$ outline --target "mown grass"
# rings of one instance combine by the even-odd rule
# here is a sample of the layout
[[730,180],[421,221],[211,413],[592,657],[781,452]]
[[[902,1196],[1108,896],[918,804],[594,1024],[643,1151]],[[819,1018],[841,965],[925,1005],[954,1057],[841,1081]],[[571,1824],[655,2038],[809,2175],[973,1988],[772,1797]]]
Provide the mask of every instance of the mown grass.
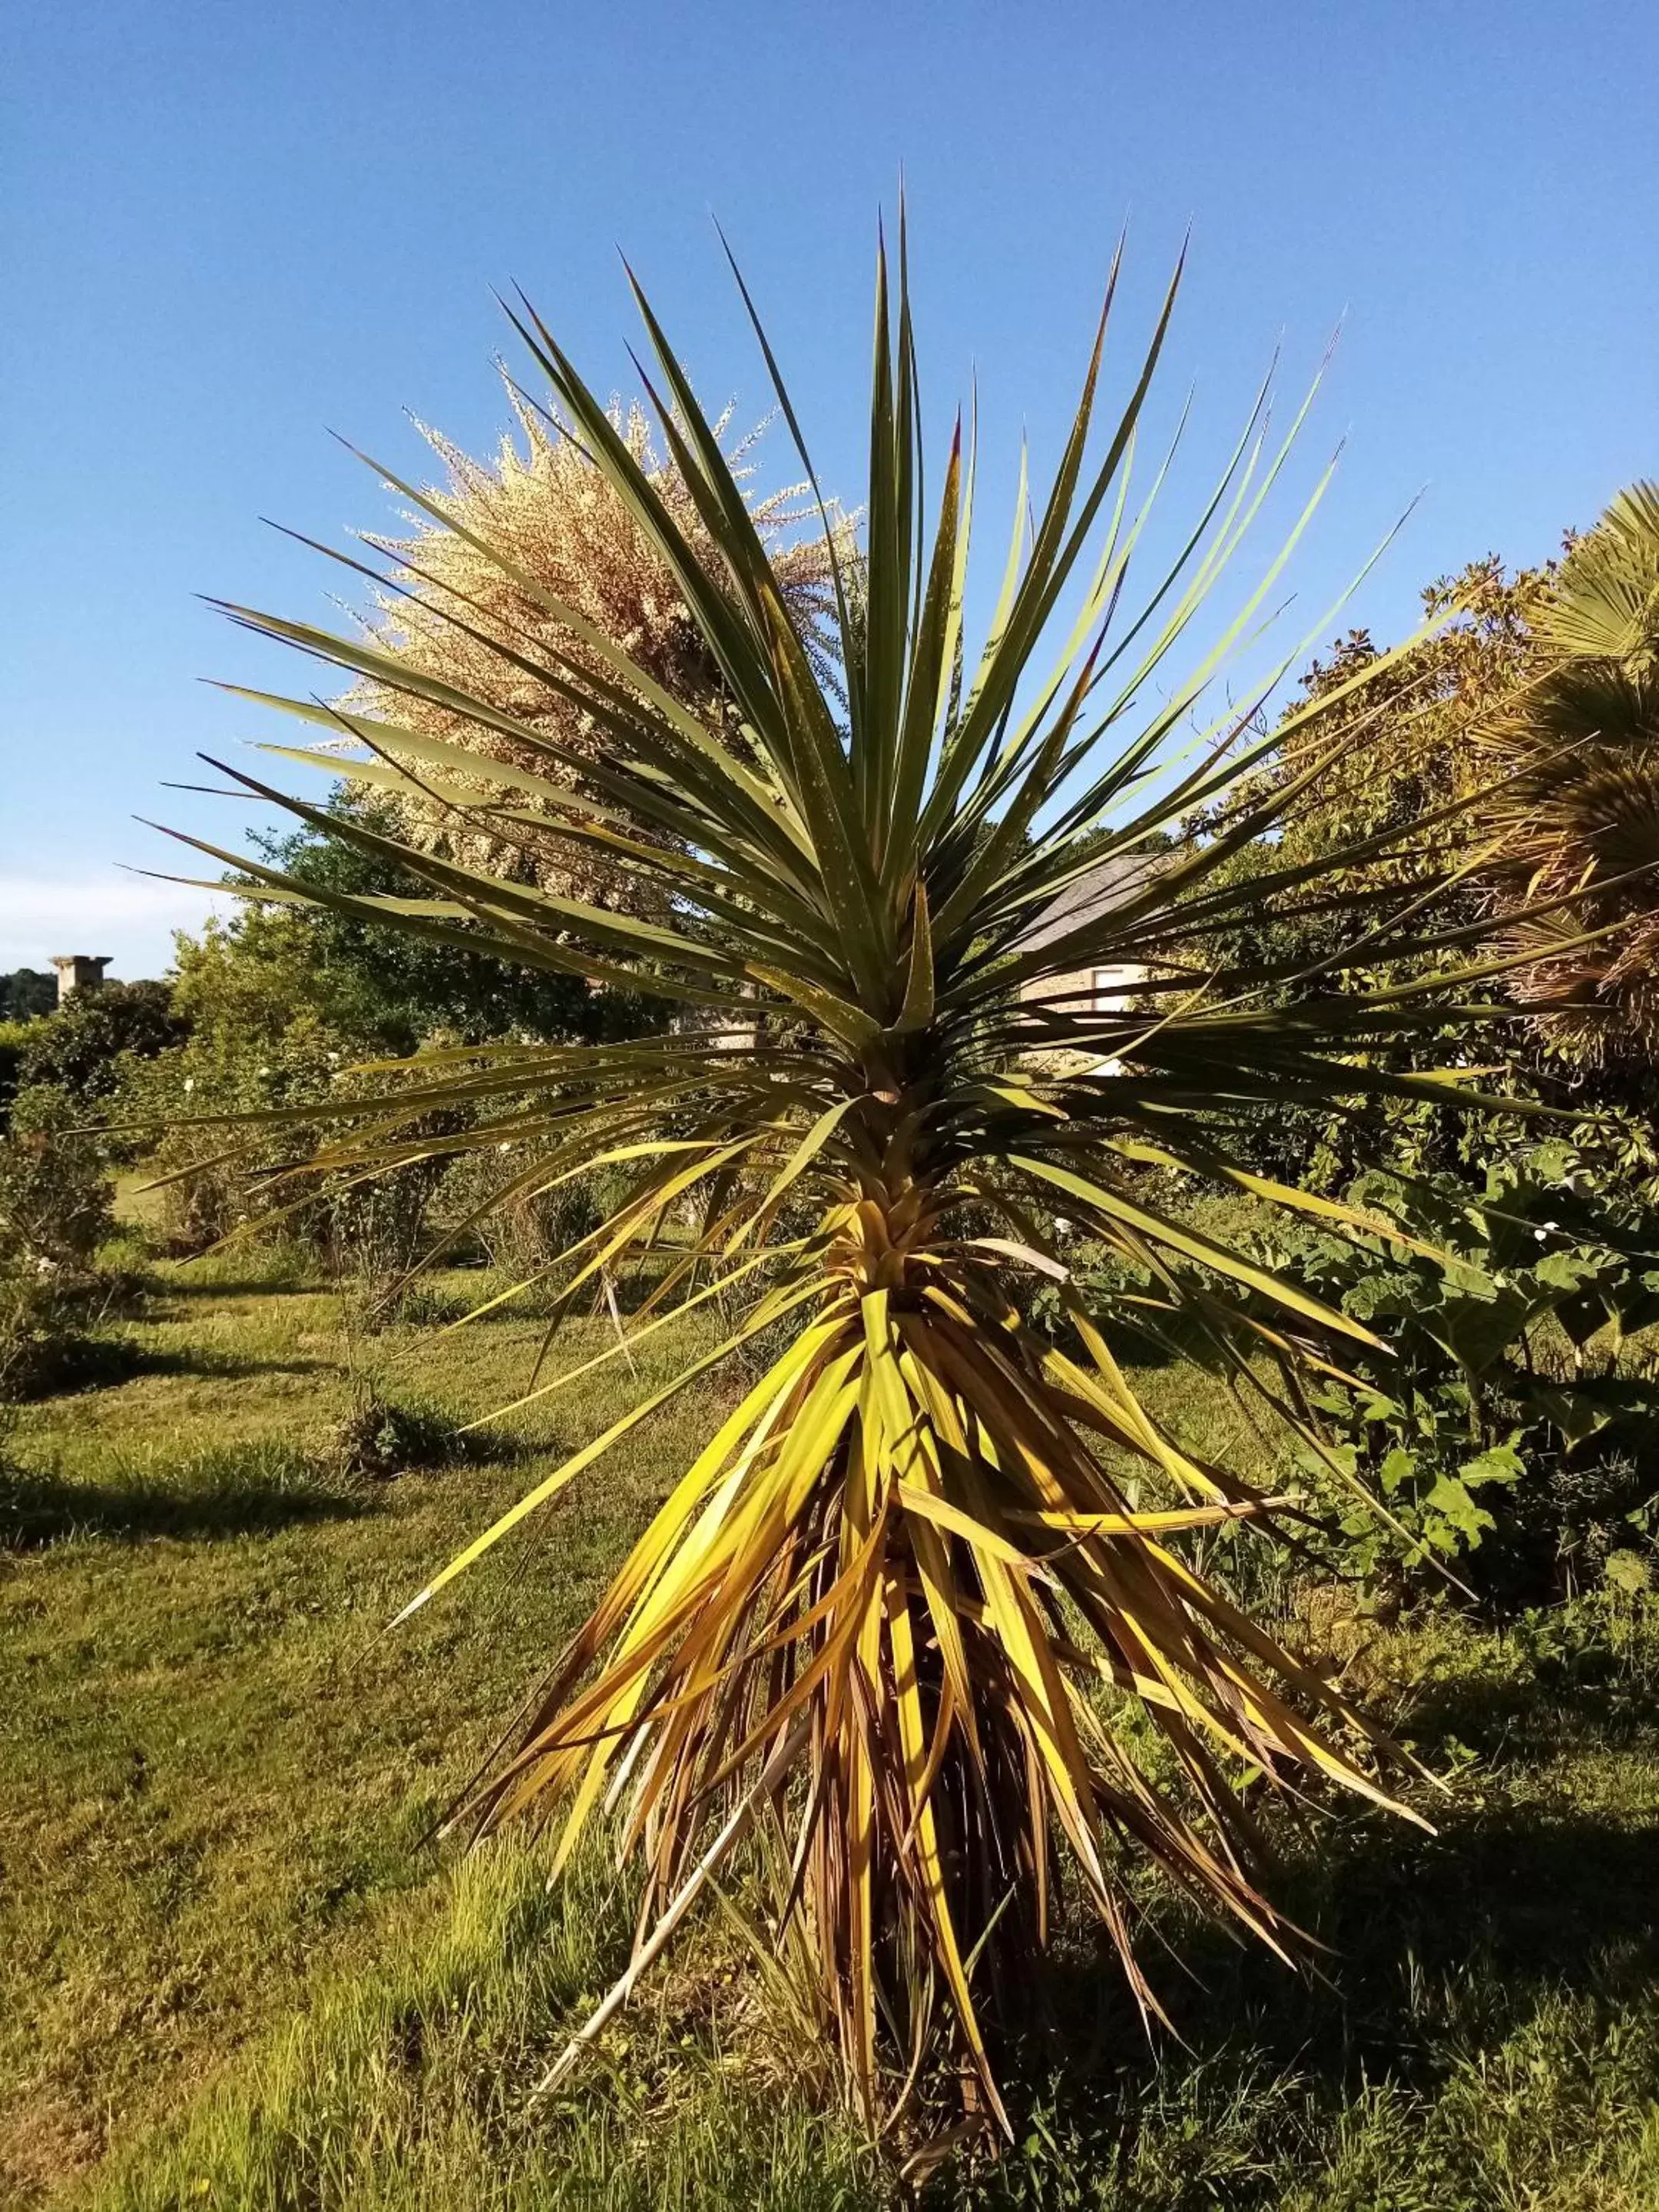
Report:
[[[580,1618],[645,1507],[711,1413],[696,1391],[583,1495],[482,1563],[463,1603],[432,1607],[392,1640],[383,1626],[443,1559],[515,1497],[605,1405],[579,1385],[552,1414],[517,1425],[512,1455],[372,1485],[338,1477],[327,1466],[331,1432],[356,1397],[331,1294],[284,1277],[269,1287],[246,1261],[218,1279],[166,1269],[149,1319],[132,1326],[142,1370],[121,1385],[23,1408],[3,1451],[14,1471],[0,1493],[0,2075],[6,2103],[0,2203],[97,2157],[112,2136],[158,2116],[244,2037],[299,2001],[314,1959],[368,1956],[374,1907],[389,1895],[434,1883],[441,1862],[421,1840],[522,1696],[536,1667]],[[414,1387],[465,1419],[516,1394],[540,1340],[535,1322],[505,1321],[445,1339],[393,1329],[368,1347],[385,1388]]]
[[[627,1948],[629,1900],[593,1861],[550,1894],[533,1847],[514,1844],[459,1863],[428,1832],[721,1401],[707,1385],[393,1638],[383,1624],[441,1559],[617,1404],[611,1370],[511,1425],[512,1454],[372,1483],[330,1463],[329,1432],[373,1379],[465,1418],[516,1395],[539,1340],[534,1321],[496,1318],[450,1336],[408,1322],[344,1352],[333,1295],[283,1255],[159,1272],[125,1381],[26,1409],[0,1456],[0,2203],[260,2208],[886,2205],[893,2177],[805,2092],[815,2069],[717,1923],[664,1978],[567,2096],[538,2103],[530,2093],[569,2023]],[[1049,2019],[1009,2053],[1020,2137],[1000,2165],[936,2175],[928,2200],[981,2206],[1484,2212],[1631,2212],[1659,2201],[1658,1632],[1644,1601],[1589,1603],[1500,1638],[1439,1615],[1377,1637],[1353,1662],[1376,1701],[1450,1784],[1434,1838],[1352,1814],[1275,1822],[1279,1893],[1324,1944],[1324,1981],[1238,1951],[1149,1905],[1148,1955],[1180,2033],[1148,2045],[1109,1966],[1079,1938],[1056,1962]],[[1152,1370],[1142,1383],[1243,1458],[1262,1449],[1224,1402],[1191,1401],[1186,1380]],[[449,1312],[465,1280],[435,1281],[430,1310]],[[666,1376],[676,1348],[654,1339],[641,1364]]]
[[543,2106],[533,2099],[538,2075],[556,2051],[558,2027],[625,1961],[630,1923],[626,1899],[590,1860],[558,1893],[548,1890],[543,1854],[507,1843],[462,1864],[443,1885],[437,1915],[404,1915],[384,1931],[371,1971],[337,1981],[187,2121],[115,2165],[95,2193],[101,2205],[138,2212],[194,2203],[240,2206],[560,2206],[695,2207],[737,2202],[782,2212],[873,2202],[878,2179],[874,2162],[842,2127],[744,2068],[726,2065],[695,2014],[684,2025],[659,2002],[607,2045],[578,2096]]

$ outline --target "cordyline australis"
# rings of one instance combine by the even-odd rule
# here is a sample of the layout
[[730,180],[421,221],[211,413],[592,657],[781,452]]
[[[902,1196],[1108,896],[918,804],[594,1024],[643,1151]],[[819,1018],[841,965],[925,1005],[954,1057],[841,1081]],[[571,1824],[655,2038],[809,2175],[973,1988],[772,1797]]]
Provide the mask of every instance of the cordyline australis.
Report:
[[[254,896],[300,896],[469,952],[649,991],[684,1010],[677,1025],[629,1042],[424,1054],[379,1098],[349,1103],[313,1167],[368,1176],[432,1153],[505,1146],[503,1200],[605,1170],[627,1180],[609,1218],[563,1255],[561,1309],[638,1261],[653,1271],[625,1343],[744,1285],[762,1290],[742,1325],[566,1461],[434,1577],[420,1606],[717,1363],[786,1318],[793,1334],[672,1489],[552,1674],[517,1746],[469,1801],[484,1831],[520,1813],[556,1824],[558,1866],[601,1814],[644,1871],[634,1961],[549,2078],[561,2078],[757,1820],[773,1833],[776,1929],[800,1923],[857,2106],[890,2126],[946,2062],[972,2114],[1006,2124],[984,2029],[1008,1970],[1046,1939],[1060,1850],[1114,1938],[1139,2001],[1156,2006],[1131,1950],[1124,1869],[1140,1854],[1198,1902],[1279,1948],[1285,1929],[1247,1874],[1248,1826],[1229,1775],[1316,1776],[1373,1800],[1378,1738],[1332,1683],[1261,1631],[1182,1557],[1185,1532],[1267,1516],[1275,1502],[1176,1442],[1141,1404],[1069,1276],[1055,1216],[1152,1273],[1148,1306],[1291,1419],[1297,1367],[1366,1330],[1161,1209],[1148,1169],[1180,1170],[1340,1225],[1379,1224],[1249,1172],[1229,1153],[1229,1130],[1291,1099],[1340,1112],[1383,1093],[1498,1104],[1450,1073],[1396,1073],[1403,1045],[1498,1018],[1465,988],[1493,963],[1370,989],[1362,976],[1461,941],[1425,927],[1435,875],[1367,894],[1361,865],[1401,833],[1233,881],[1222,866],[1320,774],[1319,721],[1393,655],[1261,734],[1254,716],[1302,646],[1245,708],[1191,736],[1194,704],[1262,605],[1318,495],[1189,677],[1169,665],[1284,465],[1260,394],[1228,466],[1170,568],[1132,607],[1124,586],[1146,514],[1129,501],[1131,453],[1181,270],[1102,451],[1091,435],[1105,313],[1054,483],[1037,505],[1022,478],[1000,594],[977,659],[964,653],[963,600],[975,468],[959,419],[935,501],[924,499],[919,393],[902,247],[895,283],[879,257],[865,536],[856,564],[826,507],[841,667],[821,681],[741,490],[646,297],[634,287],[657,367],[646,388],[717,559],[696,558],[627,441],[527,302],[510,314],[560,417],[659,550],[721,674],[722,713],[712,726],[481,537],[476,549],[552,619],[534,638],[480,630],[459,592],[447,611],[458,632],[589,717],[598,741],[576,756],[555,738],[371,644],[232,606],[234,618],[380,687],[465,717],[480,736],[464,750],[400,724],[291,698],[273,702],[362,749],[293,755],[374,787],[411,783],[497,840],[563,837],[671,894],[666,924],[498,879],[284,798],[303,820],[406,868],[424,896],[395,900],[314,894],[225,852]],[[1303,977],[1206,962],[1248,908],[1352,915],[1352,949]],[[1031,1270],[1051,1281],[1068,1324],[1058,1340],[1026,1327],[1014,1293]],[[1309,763],[1266,796],[1236,780],[1289,741]],[[1077,985],[1099,967],[1139,975],[1129,1004]],[[783,417],[817,482],[757,319]],[[439,1109],[466,1117],[460,1135],[423,1134]]]

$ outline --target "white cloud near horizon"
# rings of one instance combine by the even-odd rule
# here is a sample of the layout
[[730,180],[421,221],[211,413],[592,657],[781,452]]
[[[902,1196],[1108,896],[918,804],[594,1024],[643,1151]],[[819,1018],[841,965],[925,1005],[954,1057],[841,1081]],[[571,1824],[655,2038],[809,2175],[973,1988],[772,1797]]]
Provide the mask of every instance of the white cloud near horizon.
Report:
[[228,896],[112,868],[82,877],[28,878],[7,870],[0,878],[0,971],[21,966],[47,969],[53,955],[75,952],[111,956],[113,977],[158,974],[171,963],[173,931],[198,929],[211,913],[230,913],[240,902]]

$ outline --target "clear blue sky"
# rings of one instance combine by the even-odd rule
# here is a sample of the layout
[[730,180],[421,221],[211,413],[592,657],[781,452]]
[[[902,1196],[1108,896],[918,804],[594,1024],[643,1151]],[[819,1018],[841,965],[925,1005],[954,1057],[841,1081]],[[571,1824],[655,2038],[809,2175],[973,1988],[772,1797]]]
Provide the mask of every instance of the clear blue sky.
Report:
[[[489,362],[504,337],[488,288],[520,281],[600,386],[626,386],[630,316],[613,249],[626,246],[709,398],[759,413],[766,397],[708,222],[717,211],[739,246],[832,486],[856,498],[874,216],[903,163],[910,196],[925,374],[936,434],[976,369],[994,493],[1023,425],[1047,459],[1069,406],[1113,236],[1131,222],[1130,322],[1144,313],[1190,219],[1194,246],[1169,392],[1196,380],[1200,459],[1221,443],[1281,331],[1290,383],[1308,374],[1345,310],[1344,335],[1308,449],[1310,463],[1347,433],[1343,470],[1296,576],[1301,606],[1312,610],[1421,487],[1427,496],[1350,613],[1383,636],[1409,625],[1419,583],[1488,550],[1534,561],[1633,475],[1659,471],[1659,167],[1652,127],[1659,7],[1630,4],[1216,0],[958,0],[570,6],[554,0],[12,1],[0,33],[1,390],[0,968],[67,951],[114,953],[119,974],[157,972],[189,902],[118,873],[117,862],[173,866],[176,853],[129,817],[158,814],[233,842],[250,811],[158,789],[256,729],[198,676],[271,677],[270,658],[191,598],[206,591],[317,617],[333,586],[320,564],[260,527],[264,513],[326,537],[387,519],[378,486],[327,438],[330,426],[405,466],[419,455],[404,408],[478,447],[502,415]],[[982,550],[995,566],[1006,520],[998,510]]]

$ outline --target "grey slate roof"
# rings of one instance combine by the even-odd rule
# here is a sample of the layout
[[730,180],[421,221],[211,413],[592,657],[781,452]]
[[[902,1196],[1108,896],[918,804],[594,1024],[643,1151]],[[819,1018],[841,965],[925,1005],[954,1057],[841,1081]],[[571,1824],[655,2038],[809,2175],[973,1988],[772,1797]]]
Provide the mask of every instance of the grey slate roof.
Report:
[[1061,891],[1039,915],[1018,940],[1022,949],[1035,949],[1048,945],[1127,901],[1144,883],[1155,864],[1149,855],[1116,854],[1106,858]]

